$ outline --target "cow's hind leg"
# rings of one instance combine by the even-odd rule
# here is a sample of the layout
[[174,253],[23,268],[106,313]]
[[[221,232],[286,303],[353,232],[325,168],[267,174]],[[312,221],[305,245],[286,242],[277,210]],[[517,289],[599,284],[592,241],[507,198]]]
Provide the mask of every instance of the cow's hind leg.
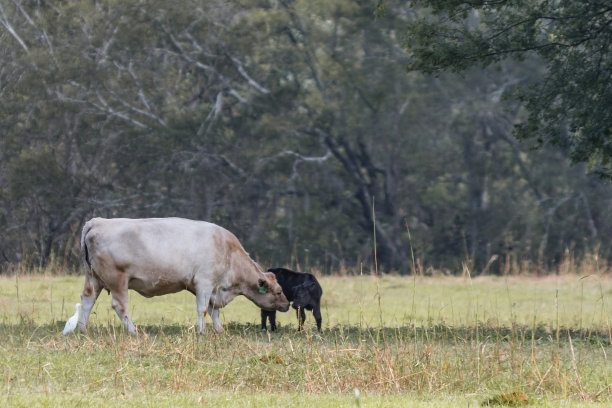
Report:
[[128,302],[129,298],[128,289],[128,284],[127,279],[123,273],[119,272],[116,276],[114,287],[111,287],[110,290],[112,297],[111,305],[124,325],[129,334],[136,334],[136,329],[128,314]]
[[124,325],[129,334],[136,334],[136,329],[127,312],[128,308],[128,291],[127,290],[119,292],[116,291],[111,291],[112,297],[111,305]]
[[80,331],[84,332],[87,330],[90,314],[94,304],[103,288],[102,283],[87,270],[85,277],[84,289],[81,295],[81,302],[82,306],[78,326]]

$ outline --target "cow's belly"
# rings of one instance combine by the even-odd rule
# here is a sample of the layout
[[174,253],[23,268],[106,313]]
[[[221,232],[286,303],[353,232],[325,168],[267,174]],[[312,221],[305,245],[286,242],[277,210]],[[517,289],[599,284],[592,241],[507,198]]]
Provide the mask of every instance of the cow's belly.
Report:
[[137,278],[131,278],[129,281],[128,288],[133,290],[146,297],[150,297],[163,295],[177,292],[187,289],[183,282],[166,280],[162,278],[150,281]]

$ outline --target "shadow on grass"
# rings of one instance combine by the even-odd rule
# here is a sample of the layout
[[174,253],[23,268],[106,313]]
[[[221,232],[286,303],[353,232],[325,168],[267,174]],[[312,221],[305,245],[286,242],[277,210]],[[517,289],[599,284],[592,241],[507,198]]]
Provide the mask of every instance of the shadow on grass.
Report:
[[[230,322],[224,325],[224,333],[218,334],[212,330],[212,325],[207,325],[207,332],[202,338],[213,336],[240,337],[246,340],[278,339],[291,338],[319,339],[325,341],[359,342],[364,340],[381,341],[389,343],[414,341],[452,344],[471,342],[504,342],[516,344],[545,343],[569,343],[570,339],[574,343],[581,342],[606,347],[611,345],[612,333],[606,328],[597,329],[555,328],[544,326],[529,327],[516,325],[512,327],[502,326],[449,326],[445,325],[409,326],[374,328],[362,328],[350,325],[339,325],[327,328],[320,333],[316,329],[307,327],[302,332],[292,325],[280,327],[274,332],[264,331],[256,324]],[[0,340],[11,337],[26,338],[33,340],[57,336],[62,337],[63,321],[40,325],[25,319],[16,324],[0,323]],[[140,335],[151,337],[173,337],[198,336],[195,326],[173,325],[141,325],[137,327]],[[97,337],[126,335],[122,326],[107,325],[91,326],[87,334],[91,338]],[[76,332],[67,336],[76,336]]]

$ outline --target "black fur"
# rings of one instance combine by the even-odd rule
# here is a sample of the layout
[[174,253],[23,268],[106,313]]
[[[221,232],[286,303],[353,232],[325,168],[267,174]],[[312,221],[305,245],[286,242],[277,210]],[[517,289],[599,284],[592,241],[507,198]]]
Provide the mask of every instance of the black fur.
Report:
[[[293,271],[283,268],[272,268],[267,271],[274,273],[285,295],[290,302],[293,302],[292,307],[296,309],[296,313],[298,320],[298,327],[301,331],[306,317],[305,310],[311,310],[315,318],[318,330],[321,331],[321,323],[320,300],[323,292],[321,287],[314,275],[307,273],[302,273]],[[265,330],[267,318],[269,318],[272,331],[276,330],[276,311],[269,311],[261,309],[261,328]]]

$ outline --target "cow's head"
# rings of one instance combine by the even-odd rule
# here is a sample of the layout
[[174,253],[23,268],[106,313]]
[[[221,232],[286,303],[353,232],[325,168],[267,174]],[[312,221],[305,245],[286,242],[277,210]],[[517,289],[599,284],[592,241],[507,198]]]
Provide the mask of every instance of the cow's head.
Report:
[[294,296],[292,308],[296,309],[306,307],[312,303],[312,297],[311,293],[316,287],[316,282],[306,282],[296,286],[292,288]]
[[255,303],[263,309],[268,310],[277,310],[283,312],[289,311],[289,302],[283,292],[281,287],[278,283],[274,274],[269,272],[265,272],[263,277],[258,278],[258,289],[256,294],[254,297]]

